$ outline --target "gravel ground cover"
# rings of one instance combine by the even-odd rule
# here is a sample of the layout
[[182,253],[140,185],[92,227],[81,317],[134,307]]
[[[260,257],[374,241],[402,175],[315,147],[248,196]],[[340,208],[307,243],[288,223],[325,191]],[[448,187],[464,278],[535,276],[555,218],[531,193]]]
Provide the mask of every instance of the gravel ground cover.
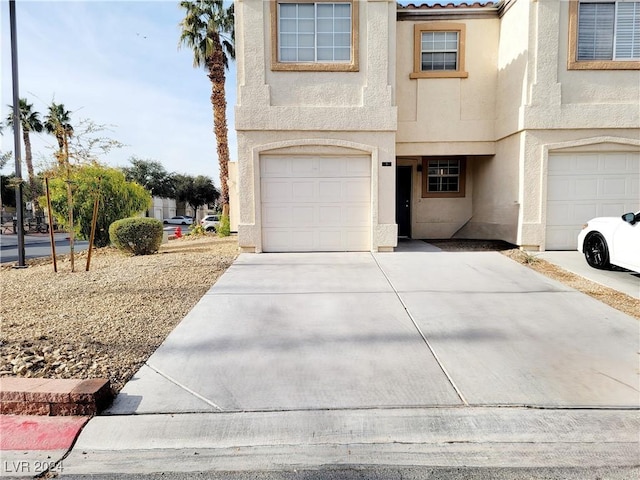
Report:
[[171,240],[162,246],[156,255],[129,257],[112,248],[95,249],[92,255],[90,272],[85,272],[86,252],[75,254],[75,272],[71,273],[68,255],[58,258],[58,273],[53,272],[50,259],[31,260],[27,269],[14,269],[4,264],[0,270],[1,295],[0,376],[44,377],[49,378],[108,378],[115,392],[119,391],[180,321],[231,264],[238,254],[237,238],[233,237],[219,238],[213,235],[197,238],[186,238]]
[[[231,264],[238,254],[237,238],[233,237],[221,238],[209,235],[195,239],[181,238],[162,245],[157,255],[129,257],[112,248],[97,249],[93,253],[90,272],[85,272],[86,251],[76,255],[76,272],[71,273],[68,255],[58,259],[58,273],[54,273],[50,261],[46,259],[28,261],[30,267],[21,271],[4,264],[0,269],[1,300],[0,309],[0,376],[44,377],[49,378],[108,378],[115,392],[119,391],[180,321]],[[503,241],[428,241],[447,251],[495,250],[541,273],[590,295],[640,320],[640,301],[565,271],[545,261],[523,252]]]

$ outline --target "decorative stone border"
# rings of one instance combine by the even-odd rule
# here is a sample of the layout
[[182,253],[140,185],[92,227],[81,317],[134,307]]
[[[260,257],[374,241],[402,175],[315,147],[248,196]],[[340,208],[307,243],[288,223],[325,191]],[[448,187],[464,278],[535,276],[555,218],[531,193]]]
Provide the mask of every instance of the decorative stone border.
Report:
[[63,416],[78,415],[95,415],[110,403],[112,396],[109,381],[105,379],[91,379],[87,380],[28,378],[5,377],[0,379],[0,414],[25,415]]

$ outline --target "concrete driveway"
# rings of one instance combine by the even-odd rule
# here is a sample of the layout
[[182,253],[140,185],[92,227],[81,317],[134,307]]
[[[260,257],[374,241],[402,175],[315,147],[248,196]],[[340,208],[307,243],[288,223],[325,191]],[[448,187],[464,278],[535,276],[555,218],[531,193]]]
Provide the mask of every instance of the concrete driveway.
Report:
[[[495,253],[447,253],[422,251],[386,254],[344,253],[241,255],[124,388],[106,415],[90,421],[64,465],[72,473],[120,471],[123,452],[179,451],[196,446],[226,455],[227,464],[214,454],[206,458],[216,468],[250,468],[262,454],[267,468],[293,461],[309,464],[407,462],[397,443],[406,442],[433,455],[417,462],[475,465],[509,464],[510,457],[515,465],[612,465],[636,465],[639,432],[638,321]],[[463,442],[481,445],[485,440],[494,446],[468,455],[438,456],[432,446]],[[347,460],[327,445],[376,444],[376,448]],[[252,460],[238,464],[238,456],[223,449],[256,448]],[[290,448],[273,457],[263,446]],[[149,472],[138,457],[129,468]],[[319,444],[324,445],[317,457],[310,453]],[[510,445],[507,453],[494,445]],[[532,455],[531,442],[540,444]]]

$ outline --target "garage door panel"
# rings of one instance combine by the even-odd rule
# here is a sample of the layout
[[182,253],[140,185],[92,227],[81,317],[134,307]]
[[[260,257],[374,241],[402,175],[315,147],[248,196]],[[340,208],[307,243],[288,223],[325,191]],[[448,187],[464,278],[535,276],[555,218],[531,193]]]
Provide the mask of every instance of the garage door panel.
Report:
[[275,176],[283,177],[291,175],[291,164],[290,159],[273,157],[269,162],[261,162],[261,178],[266,178],[270,177]]
[[295,179],[291,184],[292,195],[291,196],[291,201],[296,202],[302,202],[313,201],[315,194],[314,196],[315,183],[309,180],[305,180]]
[[618,216],[627,211],[636,211],[640,202],[639,196],[640,184],[640,154],[621,152],[602,152],[598,153],[550,154],[548,165],[547,190],[546,248],[550,250],[574,249],[577,245],[577,236],[583,224],[591,218],[602,216]]
[[315,208],[312,206],[304,206],[306,205],[298,206],[291,206],[291,219],[292,225],[306,226],[309,227],[314,224]]
[[369,223],[367,220],[367,216],[369,211],[369,205],[363,205],[359,206],[357,205],[350,206],[346,206],[343,210],[345,215],[345,223],[350,226],[359,227],[368,227]]
[[261,185],[263,251],[365,251],[370,249],[371,239],[371,190],[370,167],[371,161],[369,157],[276,157],[266,156],[261,158]]
[[273,205],[263,205],[262,220],[263,226],[267,227],[282,226],[282,227],[291,226],[293,221],[291,213],[291,206]]
[[318,192],[317,197],[319,201],[326,202],[341,202],[343,199],[343,193],[342,195],[343,187],[343,183],[339,180],[318,180]]
[[370,181],[368,178],[364,179],[358,178],[360,179],[352,179],[348,180],[345,184],[345,195],[344,200],[349,202],[361,200],[370,196]]

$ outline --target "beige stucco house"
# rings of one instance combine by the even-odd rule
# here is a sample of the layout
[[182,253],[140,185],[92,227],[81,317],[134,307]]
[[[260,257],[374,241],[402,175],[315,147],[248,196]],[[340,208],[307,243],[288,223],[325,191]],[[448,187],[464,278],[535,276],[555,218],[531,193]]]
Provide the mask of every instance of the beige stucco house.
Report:
[[392,251],[399,237],[502,239],[529,249],[575,249],[577,232],[585,221],[597,215],[617,215],[640,208],[640,2],[616,1],[505,0],[494,4],[400,5],[392,1],[235,0],[238,89],[236,116],[239,158],[231,173],[230,184],[240,246],[246,251]]

